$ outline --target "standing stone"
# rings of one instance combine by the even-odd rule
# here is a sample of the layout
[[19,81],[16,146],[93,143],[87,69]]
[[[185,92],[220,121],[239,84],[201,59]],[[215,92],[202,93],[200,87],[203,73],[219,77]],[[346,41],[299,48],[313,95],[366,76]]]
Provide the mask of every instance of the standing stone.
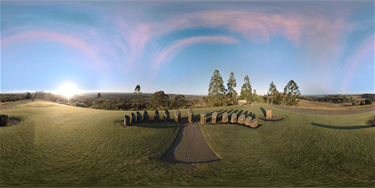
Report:
[[0,115],[0,122],[1,120],[0,126],[10,126],[11,124],[10,123],[10,119],[9,115]]
[[257,127],[257,122],[256,118],[252,120],[251,119],[250,127],[254,128]]
[[206,113],[204,112],[202,112],[200,116],[200,122],[201,124],[205,124],[206,122]]
[[188,119],[189,123],[192,123],[193,121],[193,117],[194,113],[192,109],[191,108],[188,112]]
[[272,114],[270,109],[267,109],[266,112],[266,119],[271,119],[272,118]]
[[170,117],[170,112],[169,114],[168,110],[165,110],[164,116],[164,120],[167,121],[168,121]]
[[126,126],[130,126],[130,117],[127,115],[125,115],[124,118],[124,125]]
[[232,113],[231,118],[231,123],[236,123],[237,121],[237,114],[236,113]]
[[245,119],[245,124],[246,126],[250,126],[252,118],[252,116],[251,118],[250,116]]
[[145,121],[149,120],[148,112],[145,110],[143,114],[143,120],[145,120]]
[[238,123],[241,124],[245,124],[245,116],[243,113],[238,119]]
[[214,112],[212,115],[212,119],[211,117],[212,121],[210,122],[214,123],[217,123],[218,112]]
[[227,123],[228,121],[228,113],[226,112],[224,112],[222,118],[223,123]]
[[137,120],[138,122],[141,121],[142,117],[140,113],[138,111],[136,112],[137,116]]
[[157,121],[159,120],[159,114],[158,110],[155,111],[154,120]]
[[181,120],[181,114],[179,110],[176,110],[175,113],[175,120],[176,122],[180,122]]
[[137,121],[136,117],[134,113],[131,113],[130,119],[130,123],[135,123]]

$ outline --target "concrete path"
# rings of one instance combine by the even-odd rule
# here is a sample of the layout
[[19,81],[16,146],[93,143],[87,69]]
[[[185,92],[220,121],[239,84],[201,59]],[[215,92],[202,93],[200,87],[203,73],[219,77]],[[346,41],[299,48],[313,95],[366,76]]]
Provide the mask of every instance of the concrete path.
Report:
[[5,110],[12,107],[23,103],[30,102],[31,102],[31,99],[27,99],[29,100],[23,100],[18,102],[14,102],[14,103],[2,106],[0,106],[0,110]]
[[375,107],[363,108],[364,109],[346,110],[311,110],[307,109],[295,108],[288,107],[275,105],[269,105],[269,106],[280,109],[288,111],[306,114],[321,115],[350,115],[363,113],[370,112],[375,112]]
[[181,128],[175,141],[173,145],[167,153],[162,159],[163,160],[172,162],[191,163],[208,162],[213,161],[220,160],[207,144],[203,136],[199,126],[191,125],[181,125]]

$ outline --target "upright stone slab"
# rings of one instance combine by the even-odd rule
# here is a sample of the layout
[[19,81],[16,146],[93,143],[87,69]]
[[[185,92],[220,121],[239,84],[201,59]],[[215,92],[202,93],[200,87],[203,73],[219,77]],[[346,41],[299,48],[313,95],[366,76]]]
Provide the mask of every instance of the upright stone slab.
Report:
[[202,112],[200,116],[200,122],[201,124],[205,124],[206,122],[206,112]]
[[180,122],[181,120],[181,114],[179,110],[176,110],[175,113],[175,120],[176,122]]
[[164,120],[167,121],[168,121],[170,117],[170,112],[169,114],[168,110],[165,110],[164,115]]
[[126,126],[130,126],[130,117],[127,115],[125,115],[124,118],[124,125]]
[[217,123],[218,113],[219,112],[215,112],[212,114],[211,123]]
[[141,121],[142,117],[140,113],[137,111],[136,114],[137,116],[137,120],[138,122]]
[[237,123],[237,114],[236,113],[232,113],[231,118],[231,123]]
[[222,121],[223,123],[227,123],[228,121],[228,113],[226,112],[224,112],[222,117]]
[[9,115],[0,115],[0,119],[1,123],[0,121],[0,126],[10,126],[11,124],[10,123],[10,119]]
[[243,113],[238,119],[238,123],[241,124],[245,124],[245,116]]
[[267,109],[266,112],[266,119],[271,119],[272,118],[272,114],[270,109]]
[[251,119],[250,127],[254,128],[257,127],[257,122],[256,118],[252,120]]
[[158,110],[156,110],[154,116],[154,120],[157,121],[159,120],[159,114]]
[[192,123],[193,121],[193,117],[194,113],[192,109],[191,108],[188,112],[188,119],[189,123]]
[[135,123],[137,121],[136,117],[134,113],[131,113],[130,119],[130,123]]
[[245,119],[245,124],[246,126],[250,126],[252,118],[252,116],[251,118],[250,116]]
[[147,111],[145,110],[143,114],[143,120],[145,121],[149,120],[149,116]]

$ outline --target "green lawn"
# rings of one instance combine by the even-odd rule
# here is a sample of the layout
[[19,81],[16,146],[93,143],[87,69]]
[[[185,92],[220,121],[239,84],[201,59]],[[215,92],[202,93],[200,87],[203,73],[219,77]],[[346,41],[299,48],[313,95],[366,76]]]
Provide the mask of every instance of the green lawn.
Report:
[[[210,147],[222,160],[214,162],[189,164],[164,162],[160,158],[166,153],[176,137],[180,126],[174,123],[145,123],[125,128],[116,123],[122,120],[124,115],[129,115],[130,111],[107,111],[68,106],[47,102],[36,101],[19,105],[1,112],[21,119],[22,123],[9,127],[0,127],[0,185],[78,186],[105,186],[109,185],[130,186],[180,186],[184,185],[199,186],[345,186],[375,186],[375,127],[366,126],[363,122],[373,117],[375,112],[346,116],[327,116],[307,115],[284,111],[263,105],[194,109],[197,119],[201,111],[207,111],[208,117],[215,111],[219,111],[219,116],[225,111],[241,113],[258,117],[263,114],[261,108],[271,108],[274,115],[282,116],[284,120],[276,122],[266,122],[258,119],[259,128],[253,129],[239,125],[223,124],[201,126],[202,131]],[[180,110],[184,119],[188,110]],[[175,112],[170,110],[172,120]],[[153,112],[148,113],[153,119]]]

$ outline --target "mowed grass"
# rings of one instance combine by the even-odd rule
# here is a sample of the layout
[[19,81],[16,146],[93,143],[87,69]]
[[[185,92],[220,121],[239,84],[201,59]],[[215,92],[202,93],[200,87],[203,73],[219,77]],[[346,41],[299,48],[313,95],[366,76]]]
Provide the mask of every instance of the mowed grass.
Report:
[[[36,101],[16,106],[1,112],[21,119],[22,123],[9,127],[0,127],[0,140],[1,144],[0,159],[0,179],[2,185],[91,186],[185,186],[295,186],[375,186],[375,127],[365,126],[364,121],[373,117],[375,112],[346,116],[325,116],[298,114],[261,105],[193,109],[197,120],[202,111],[207,112],[209,118],[214,111],[219,111],[219,117],[225,112],[250,115],[257,117],[263,114],[262,109],[272,108],[273,114],[283,117],[283,121],[273,122],[258,120],[260,127],[253,129],[235,124],[200,125],[202,132],[212,150],[218,155],[222,160],[208,163],[172,163],[160,160],[173,143],[179,130],[179,125],[175,123],[142,123],[126,128],[120,126],[117,122],[122,120],[124,115],[130,115],[130,111],[109,111],[67,106],[48,102]],[[187,117],[187,110],[181,110],[183,119]],[[172,120],[175,112],[170,110]],[[154,113],[149,112],[152,119]]]

